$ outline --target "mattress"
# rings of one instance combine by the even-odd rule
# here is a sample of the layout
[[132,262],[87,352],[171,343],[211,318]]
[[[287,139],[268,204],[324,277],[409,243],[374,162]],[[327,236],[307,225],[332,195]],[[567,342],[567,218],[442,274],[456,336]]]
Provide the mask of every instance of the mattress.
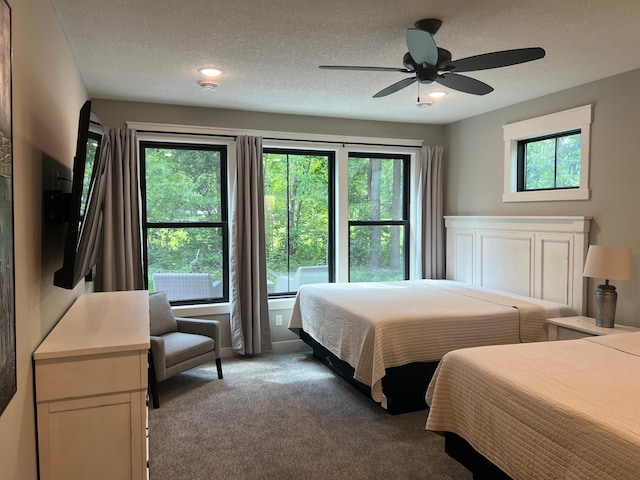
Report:
[[533,344],[490,346],[454,351],[444,356],[427,390],[426,399],[430,409],[425,428],[438,432],[452,432],[462,437],[477,451],[513,478],[523,479],[558,478],[571,480],[604,479],[618,480],[637,479],[640,464],[640,332]]
[[548,307],[554,317],[562,313],[575,315],[574,311],[565,306],[514,295],[508,295],[447,280],[410,280],[397,282],[344,283],[340,284],[305,285],[300,288],[296,298],[289,326],[294,331],[302,329],[317,342],[354,368],[354,379],[370,387],[373,399],[378,402],[384,401],[381,382],[387,368],[405,365],[415,362],[437,361],[446,353],[454,349],[486,345],[539,341],[547,340],[546,320]]

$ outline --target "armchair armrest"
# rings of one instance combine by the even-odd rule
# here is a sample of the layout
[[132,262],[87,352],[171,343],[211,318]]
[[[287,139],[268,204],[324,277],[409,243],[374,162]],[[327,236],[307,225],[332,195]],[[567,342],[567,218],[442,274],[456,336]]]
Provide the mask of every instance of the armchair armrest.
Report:
[[188,318],[176,317],[176,321],[178,325],[178,331],[185,333],[199,334],[214,339],[214,344],[215,358],[218,359],[221,357],[221,323],[217,320],[211,320]]
[[150,336],[150,346],[154,364],[154,368],[157,382],[167,379],[166,378],[165,345],[163,337],[158,336]]

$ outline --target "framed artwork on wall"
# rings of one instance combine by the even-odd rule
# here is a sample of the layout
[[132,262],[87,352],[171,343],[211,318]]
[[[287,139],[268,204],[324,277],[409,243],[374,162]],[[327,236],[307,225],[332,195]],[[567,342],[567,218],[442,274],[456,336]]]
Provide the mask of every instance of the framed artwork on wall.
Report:
[[15,320],[15,297],[13,187],[12,115],[12,93],[11,10],[6,0],[0,0],[0,415],[4,411],[17,390]]

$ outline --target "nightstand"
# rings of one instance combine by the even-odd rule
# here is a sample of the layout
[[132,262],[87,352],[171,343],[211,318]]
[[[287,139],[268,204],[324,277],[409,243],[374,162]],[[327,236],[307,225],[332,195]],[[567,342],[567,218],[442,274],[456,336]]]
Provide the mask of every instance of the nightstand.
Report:
[[594,318],[583,316],[574,316],[572,317],[564,317],[547,319],[548,327],[548,336],[549,340],[565,340],[582,338],[590,336],[596,336],[640,331],[640,328],[616,324],[613,328],[597,327]]

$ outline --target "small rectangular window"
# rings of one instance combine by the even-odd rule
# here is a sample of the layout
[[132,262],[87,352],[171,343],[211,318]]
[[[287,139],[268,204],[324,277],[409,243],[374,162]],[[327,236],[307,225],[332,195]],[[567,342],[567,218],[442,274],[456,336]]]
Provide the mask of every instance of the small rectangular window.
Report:
[[580,188],[581,142],[581,135],[579,130],[530,139],[518,141],[518,191],[529,191]]

